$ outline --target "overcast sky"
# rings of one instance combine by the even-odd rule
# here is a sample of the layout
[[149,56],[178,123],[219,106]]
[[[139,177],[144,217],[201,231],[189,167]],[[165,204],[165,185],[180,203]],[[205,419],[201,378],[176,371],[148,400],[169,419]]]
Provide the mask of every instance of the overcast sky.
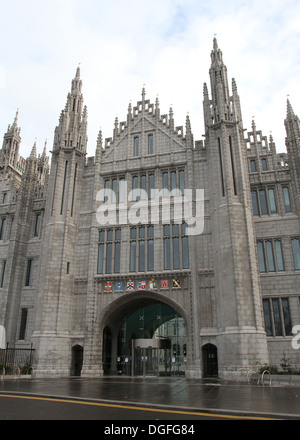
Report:
[[102,128],[104,138],[112,136],[116,116],[122,121],[126,120],[129,101],[134,105],[141,99],[142,88],[145,83],[146,98],[154,102],[158,94],[162,113],[168,113],[172,104],[176,125],[184,125],[187,112],[190,117],[195,140],[201,139],[204,132],[202,103],[203,99],[203,83],[209,81],[210,54],[215,33],[228,69],[229,84],[235,77],[241,101],[244,127],[250,131],[253,115],[258,128],[267,136],[272,131],[278,152],[285,151],[285,135],[284,122],[288,93],[296,115],[300,113],[300,0],[110,0],[0,0],[0,132],[1,138],[13,120],[18,107],[22,138],[21,155],[27,157],[36,138],[39,154],[47,138],[49,151],[52,147],[54,130],[58,122],[79,63],[83,82],[84,103],[88,108],[88,155],[94,155],[98,131]]

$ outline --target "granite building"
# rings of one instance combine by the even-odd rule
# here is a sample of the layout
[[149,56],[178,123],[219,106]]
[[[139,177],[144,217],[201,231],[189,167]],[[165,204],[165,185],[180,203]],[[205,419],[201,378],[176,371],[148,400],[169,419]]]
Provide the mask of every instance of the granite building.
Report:
[[[38,156],[36,143],[26,161],[20,155],[21,135],[17,116],[5,134],[0,159],[0,322],[11,347],[29,347],[32,343],[35,350],[35,372],[37,376],[99,376],[105,374],[141,375],[185,375],[191,378],[207,376],[231,377],[238,368],[254,368],[266,364],[279,364],[284,355],[294,367],[300,368],[299,351],[293,347],[293,327],[300,323],[300,123],[288,100],[286,121],[286,153],[277,154],[273,138],[265,136],[252,121],[251,131],[244,130],[240,100],[235,79],[230,86],[222,53],[214,39],[209,72],[211,89],[204,83],[204,141],[194,140],[189,115],[184,126],[176,126],[172,108],[163,115],[158,100],[148,100],[144,89],[135,107],[130,104],[124,122],[115,121],[112,137],[105,139],[99,134],[94,157],[87,157],[87,109],[83,105],[82,83],[78,69],[54,134],[51,167],[46,149]],[[189,195],[193,224],[186,215],[184,202]]]

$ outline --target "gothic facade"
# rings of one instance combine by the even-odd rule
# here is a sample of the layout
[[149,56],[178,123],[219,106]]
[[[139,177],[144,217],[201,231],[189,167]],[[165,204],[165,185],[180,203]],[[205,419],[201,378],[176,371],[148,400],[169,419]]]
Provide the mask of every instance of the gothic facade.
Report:
[[[195,141],[188,115],[184,127],[175,125],[172,107],[166,115],[161,113],[158,99],[153,103],[147,98],[144,88],[136,106],[129,106],[125,122],[115,121],[113,136],[103,140],[99,133],[94,157],[87,157],[87,109],[83,106],[82,83],[78,69],[55,131],[50,166],[46,148],[37,156],[36,143],[26,161],[20,155],[21,136],[17,116],[5,134],[0,159],[0,323],[4,328],[10,346],[22,348],[32,345],[35,350],[34,367],[36,376],[100,376],[104,374],[141,375],[185,375],[191,378],[207,376],[231,377],[238,368],[256,368],[265,364],[279,364],[285,355],[295,368],[300,368],[300,354],[293,344],[293,327],[300,323],[300,123],[288,100],[286,121],[286,153],[277,154],[273,138],[264,136],[253,121],[251,131],[245,133],[240,101],[235,80],[229,85],[222,53],[214,39],[210,70],[210,89],[205,83],[203,100],[205,141]],[[194,223],[185,217],[184,203],[189,193]]]

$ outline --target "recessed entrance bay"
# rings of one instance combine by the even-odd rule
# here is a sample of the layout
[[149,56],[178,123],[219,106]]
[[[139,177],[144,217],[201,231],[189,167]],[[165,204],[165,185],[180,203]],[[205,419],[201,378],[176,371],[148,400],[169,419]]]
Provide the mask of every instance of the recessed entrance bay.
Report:
[[[117,366],[118,374],[137,376],[161,376],[184,375],[185,373],[187,351],[186,336],[186,327],[185,322],[181,315],[173,308],[163,303],[155,303],[150,305],[145,305],[137,310],[121,322],[118,336],[117,359]],[[104,343],[103,347],[104,371],[109,374],[114,362],[109,347],[109,330],[106,328],[104,332]]]

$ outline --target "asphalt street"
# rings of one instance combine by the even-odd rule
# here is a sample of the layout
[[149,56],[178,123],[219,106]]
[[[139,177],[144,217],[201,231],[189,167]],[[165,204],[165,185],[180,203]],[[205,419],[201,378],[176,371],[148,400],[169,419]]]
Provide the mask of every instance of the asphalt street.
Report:
[[300,388],[279,386],[266,386],[251,384],[228,382],[217,380],[189,380],[183,377],[154,378],[105,377],[97,379],[87,379],[81,378],[59,379],[0,380],[0,420],[154,420],[247,420],[270,419],[300,419]]

